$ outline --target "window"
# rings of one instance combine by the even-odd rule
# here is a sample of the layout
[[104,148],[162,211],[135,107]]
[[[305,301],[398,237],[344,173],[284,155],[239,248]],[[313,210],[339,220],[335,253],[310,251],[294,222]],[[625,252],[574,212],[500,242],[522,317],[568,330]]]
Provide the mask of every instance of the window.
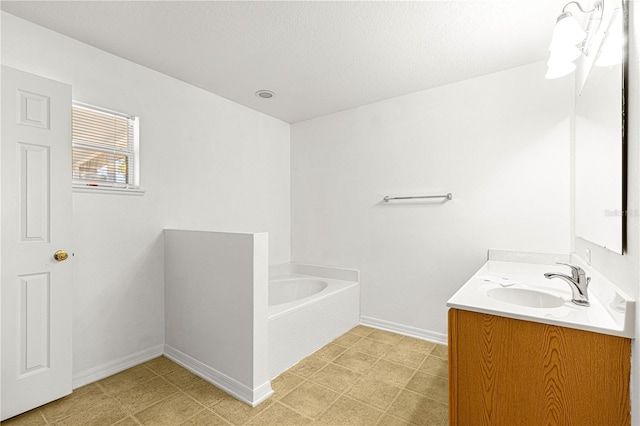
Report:
[[138,118],[75,102],[72,107],[72,176],[74,188],[79,190],[88,189],[107,190],[119,192],[138,189]]

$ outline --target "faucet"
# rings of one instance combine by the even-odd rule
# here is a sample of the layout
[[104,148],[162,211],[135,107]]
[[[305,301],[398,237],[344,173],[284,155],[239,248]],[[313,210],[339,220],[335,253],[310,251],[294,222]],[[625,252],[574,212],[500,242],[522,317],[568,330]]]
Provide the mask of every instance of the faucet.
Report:
[[564,274],[556,273],[545,273],[544,275],[546,279],[558,278],[562,279],[570,285],[572,292],[572,302],[577,305],[586,307],[590,306],[587,290],[591,278],[586,276],[585,272],[582,268],[568,264],[559,262],[555,263],[568,266],[572,269],[572,276],[570,277]]

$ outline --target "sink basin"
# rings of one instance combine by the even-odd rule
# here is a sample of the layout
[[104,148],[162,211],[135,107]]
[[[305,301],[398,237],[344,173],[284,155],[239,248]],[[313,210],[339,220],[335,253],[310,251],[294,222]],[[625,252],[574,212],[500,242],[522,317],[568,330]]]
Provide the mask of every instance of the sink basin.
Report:
[[547,293],[534,290],[519,288],[494,288],[487,291],[487,295],[494,299],[513,304],[535,308],[554,308],[562,306],[565,302],[562,298]]

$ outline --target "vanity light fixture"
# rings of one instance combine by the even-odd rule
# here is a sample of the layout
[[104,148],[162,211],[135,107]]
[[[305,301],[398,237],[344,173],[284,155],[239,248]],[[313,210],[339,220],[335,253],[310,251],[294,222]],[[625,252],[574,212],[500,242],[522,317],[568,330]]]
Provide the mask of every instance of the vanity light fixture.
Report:
[[[576,68],[574,61],[582,55],[587,53],[589,42],[589,36],[593,35],[597,29],[602,18],[603,6],[601,1],[596,2],[592,10],[584,10],[580,4],[576,1],[571,1],[564,6],[562,10],[562,14],[558,17],[553,32],[552,38],[549,49],[550,53],[548,63],[548,68],[545,78],[550,79],[558,78],[573,72]],[[591,16],[586,32],[580,25],[570,12],[565,9],[572,4],[577,6],[580,12]],[[591,15],[595,13],[599,13],[599,15],[592,19]]]

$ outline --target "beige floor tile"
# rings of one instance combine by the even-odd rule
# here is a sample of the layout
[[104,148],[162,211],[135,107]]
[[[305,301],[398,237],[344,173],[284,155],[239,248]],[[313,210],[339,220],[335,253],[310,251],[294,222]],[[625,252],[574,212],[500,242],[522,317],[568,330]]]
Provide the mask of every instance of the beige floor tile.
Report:
[[163,356],[158,357],[142,364],[154,372],[159,375],[164,375],[179,369],[183,369],[184,368],[174,362]]
[[407,385],[406,389],[419,393],[436,401],[445,404],[448,402],[448,381],[444,378],[427,374],[421,372],[417,372]]
[[248,426],[272,426],[276,425],[281,426],[294,426],[311,424],[313,420],[307,418],[287,407],[279,403],[274,403],[245,424]]
[[398,334],[386,331],[380,330],[373,330],[367,337],[372,339],[393,345],[397,344],[402,340],[403,336]]
[[206,409],[201,411],[194,416],[182,423],[181,426],[227,426],[232,425],[221,417],[208,409]]
[[397,387],[384,382],[373,377],[363,377],[351,387],[346,394],[351,397],[381,410],[386,410],[391,404],[396,396],[400,393],[401,389]]
[[101,388],[94,384],[91,384],[77,389],[68,396],[45,405],[40,408],[41,412],[49,423],[55,423],[65,418],[79,413],[81,415],[106,400],[111,400],[112,398],[106,395]]
[[97,403],[87,410],[83,411],[75,411],[69,416],[57,422],[49,422],[54,426],[98,426],[111,425],[129,416],[123,411],[118,403],[112,398],[108,398]]
[[376,340],[365,337],[351,346],[351,349],[369,354],[378,357],[384,356],[388,352],[393,348],[393,345]]
[[381,359],[364,375],[368,377],[372,377],[397,387],[402,388],[407,384],[413,375],[415,370],[399,364],[394,363],[385,359]]
[[246,423],[250,419],[268,407],[271,403],[270,401],[266,401],[260,404],[256,407],[253,407],[237,399],[230,395],[228,395],[217,403],[212,406],[211,409],[231,423],[236,425],[240,425]]
[[327,409],[339,396],[339,394],[326,388],[311,382],[305,382],[299,386],[279,401],[307,417],[315,418]]
[[404,336],[401,340],[396,346],[397,348],[410,350],[424,353],[429,354],[433,351],[437,344],[427,341]]
[[342,395],[334,404],[318,418],[317,424],[336,426],[335,425],[347,426],[358,425],[366,426],[375,425],[378,420],[381,416],[382,412],[353,399]]
[[346,333],[339,337],[333,341],[331,343],[339,345],[348,348],[359,341],[364,337],[360,335],[355,333]]
[[347,369],[338,365],[331,363],[310,377],[309,379],[315,383],[326,387],[337,392],[343,392],[356,382],[361,376],[360,374]]
[[448,347],[444,345],[436,345],[432,352],[431,351],[431,355],[441,358],[446,359],[448,358]]
[[191,386],[182,390],[187,394],[202,404],[209,407],[230,396],[226,392],[216,387],[203,379],[202,379]]
[[330,362],[343,353],[347,350],[347,348],[334,343],[329,343],[314,353],[313,356],[317,358],[321,359],[327,362]]
[[195,414],[204,407],[183,393],[177,393],[135,414],[135,418],[143,425],[160,426],[174,426],[179,424]]
[[335,359],[333,363],[341,366],[358,373],[364,373],[372,367],[378,359],[378,357],[353,350],[354,349],[349,349]]
[[429,355],[424,361],[420,367],[419,371],[430,374],[445,378],[448,378],[448,363],[447,359],[439,358],[433,355]]
[[99,381],[97,383],[107,394],[114,395],[124,392],[140,384],[148,381],[158,376],[143,365],[139,365],[111,376]]
[[138,426],[140,425],[134,418],[130,417],[126,417],[126,418],[113,424],[112,426]]
[[406,420],[400,418],[385,414],[382,418],[377,425],[378,426],[413,426],[414,424]]
[[170,382],[180,389],[184,389],[202,381],[203,379],[187,370],[183,368],[179,368],[166,374],[163,377]]
[[447,411],[447,406],[426,397],[407,390],[403,390],[386,413],[401,418],[417,425],[436,425],[440,426]]
[[278,377],[271,381],[271,386],[274,392],[274,394],[271,398],[275,400],[281,399],[283,397],[289,392],[294,389],[304,381],[305,379],[295,374],[288,372],[284,372]]
[[314,374],[318,371],[326,366],[327,362],[321,359],[314,356],[309,356],[298,363],[288,370],[290,372],[306,378],[307,378]]
[[442,426],[449,426],[449,422],[448,409],[442,421]]
[[305,359],[272,381],[274,395],[256,408],[252,408],[164,357],[160,357],[75,391],[69,396],[4,422],[1,426],[131,426],[145,424],[157,426],[168,425],[199,426],[260,425],[299,425],[314,423],[335,426],[362,424],[384,426],[447,425],[448,371],[446,346],[362,326],[357,326]]
[[43,426],[47,425],[47,423],[39,409],[35,409],[30,411],[6,420],[1,423],[2,426]]
[[361,325],[359,325],[355,327],[348,331],[348,333],[363,336],[361,337],[365,337],[368,335],[372,332],[376,330],[376,329],[369,327]]
[[404,348],[400,348],[396,346],[389,351],[384,357],[385,359],[401,364],[413,369],[417,369],[426,357],[425,353],[410,350]]
[[127,411],[132,414],[136,413],[160,401],[165,399],[178,391],[178,389],[162,377],[156,377],[156,378],[141,384],[127,391],[115,396],[115,398],[123,407]]

